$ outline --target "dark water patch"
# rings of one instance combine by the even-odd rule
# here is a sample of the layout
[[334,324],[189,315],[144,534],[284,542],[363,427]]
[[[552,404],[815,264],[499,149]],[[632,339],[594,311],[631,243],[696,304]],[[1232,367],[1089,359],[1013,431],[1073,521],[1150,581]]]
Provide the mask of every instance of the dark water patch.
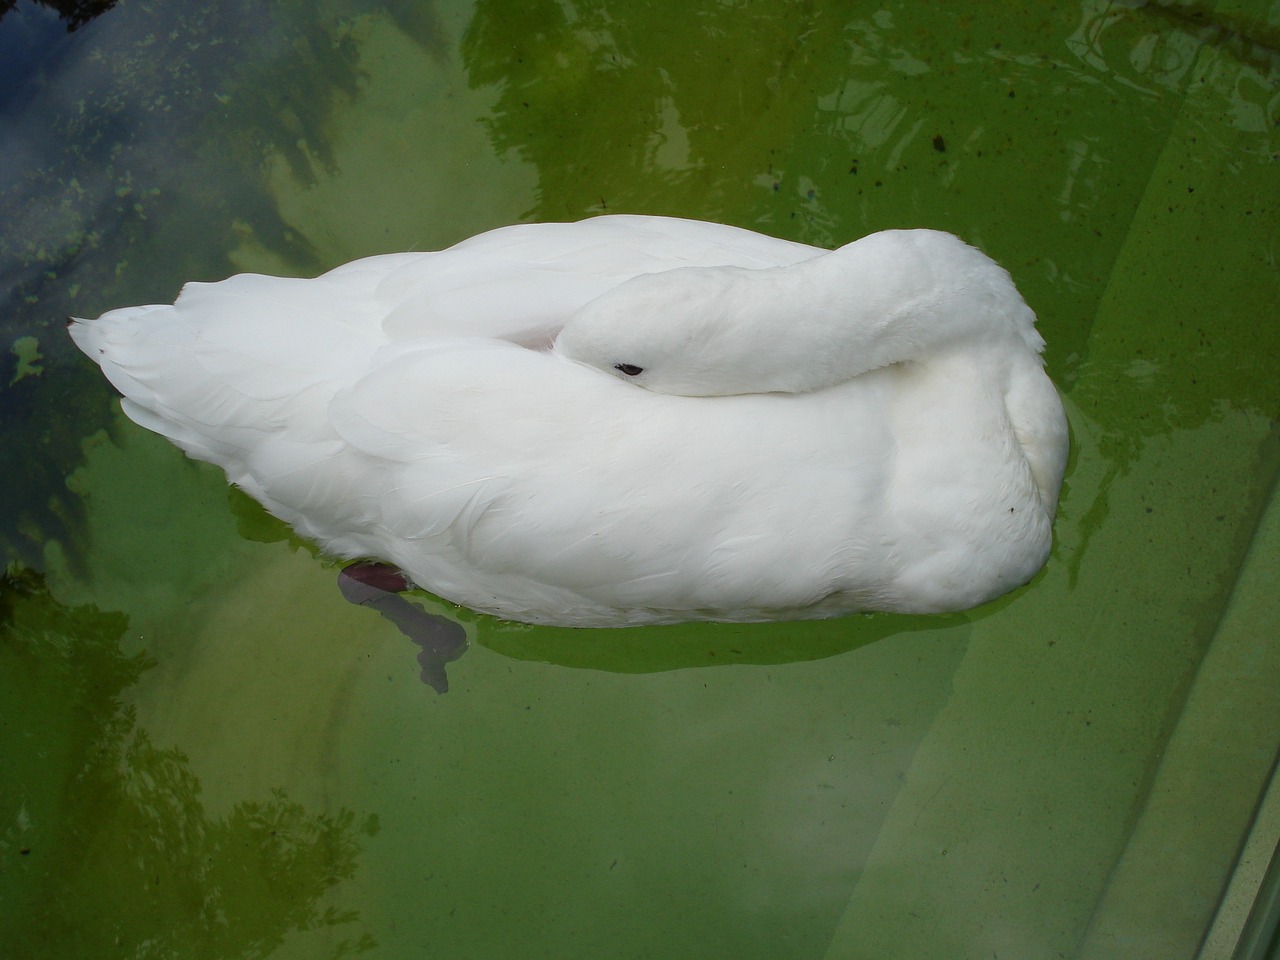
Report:
[[[65,32],[72,32],[115,7],[118,0],[32,0],[31,6],[36,6],[55,13],[65,26]],[[17,6],[17,0],[0,0],[0,19],[2,19]]]
[[[7,491],[0,505],[0,551],[28,566],[41,568],[43,541],[62,540],[74,564],[82,511],[66,497],[62,479],[81,463],[80,440],[109,422],[113,394],[75,352],[62,328],[67,316],[94,316],[113,306],[172,300],[184,281],[219,278],[237,271],[230,257],[247,233],[296,273],[316,273],[322,268],[308,242],[287,225],[276,206],[265,174],[267,156],[280,155],[303,182],[333,165],[328,126],[334,108],[360,96],[361,69],[350,31],[351,17],[382,7],[376,0],[353,0],[322,12],[298,1],[265,6],[241,0],[205,7],[166,0],[137,0],[68,34],[52,10],[32,4],[18,5],[0,23],[0,140],[0,223],[0,460]],[[393,3],[423,45],[438,43],[438,25],[425,9],[413,17]],[[33,343],[43,359],[42,376],[20,378],[21,355],[9,348],[20,341]]]

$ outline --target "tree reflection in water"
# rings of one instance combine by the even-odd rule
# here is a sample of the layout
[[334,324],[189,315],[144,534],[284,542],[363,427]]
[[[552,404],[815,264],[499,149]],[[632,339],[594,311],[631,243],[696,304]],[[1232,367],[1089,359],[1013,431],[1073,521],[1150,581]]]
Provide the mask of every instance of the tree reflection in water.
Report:
[[0,730],[0,857],[0,932],[10,956],[257,957],[269,955],[290,933],[346,926],[328,938],[333,958],[364,952],[375,944],[357,929],[357,913],[319,905],[324,894],[357,871],[358,833],[375,833],[374,820],[358,824],[354,812],[312,813],[276,789],[267,800],[238,802],[225,817],[210,816],[201,804],[201,785],[181,749],[159,749],[137,724],[123,693],[155,664],[144,654],[126,655],[119,644],[129,624],[124,614],[58,604],[37,575],[10,571],[0,582],[0,690],[5,708]]
[[[96,17],[108,11],[116,5],[117,0],[33,0],[34,3],[55,11],[66,24],[68,32],[74,31]],[[16,6],[16,0],[0,0],[0,18]]]

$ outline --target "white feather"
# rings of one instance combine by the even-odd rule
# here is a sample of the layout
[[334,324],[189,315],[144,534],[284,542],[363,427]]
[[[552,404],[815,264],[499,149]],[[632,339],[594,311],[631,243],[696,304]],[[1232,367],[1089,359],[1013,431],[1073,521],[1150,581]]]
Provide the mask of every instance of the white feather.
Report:
[[1046,559],[1068,440],[1060,402],[1042,367],[1033,316],[1002,269],[952,236],[924,230],[880,233],[831,252],[714,224],[654,217],[604,217],[572,224],[523,225],[494,230],[437,253],[391,255],[355,261],[311,281],[243,275],[215,284],[189,284],[175,305],[126,308],[71,325],[72,336],[125,396],[125,412],[197,458],[215,463],[262,504],[338,556],[371,556],[400,565],[419,585],[475,609],[529,622],[593,627],[700,619],[747,620],[828,616],[859,610],[946,611],[982,603],[1028,580]]

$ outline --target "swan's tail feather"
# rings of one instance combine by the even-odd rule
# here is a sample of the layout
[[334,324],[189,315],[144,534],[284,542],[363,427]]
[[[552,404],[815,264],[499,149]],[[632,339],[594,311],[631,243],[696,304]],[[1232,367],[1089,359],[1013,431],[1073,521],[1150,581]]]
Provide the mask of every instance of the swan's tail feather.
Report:
[[175,304],[120,308],[93,320],[71,319],[67,330],[77,346],[97,364],[123,397],[122,409],[135,422],[172,440],[191,456],[217,464],[233,475],[267,439],[321,443],[334,437],[325,412],[335,391],[365,368],[380,344],[367,307],[343,285],[246,275],[215,284],[188,284]]

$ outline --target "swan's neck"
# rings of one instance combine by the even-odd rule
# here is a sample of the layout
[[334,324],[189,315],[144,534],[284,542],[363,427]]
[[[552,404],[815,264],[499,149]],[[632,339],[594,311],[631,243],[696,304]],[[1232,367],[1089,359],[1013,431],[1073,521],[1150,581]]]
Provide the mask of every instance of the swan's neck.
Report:
[[743,357],[740,362],[757,366],[759,381],[775,391],[806,392],[848,380],[868,371],[904,362],[927,363],[931,356],[1005,341],[1037,352],[1043,343],[1034,329],[1034,315],[1021,299],[1004,270],[982,254],[951,235],[923,230],[877,233],[825,255],[790,266],[752,273],[735,296],[740,333],[756,327],[756,335],[737,338],[741,345],[769,343],[765,356]]
[[634,379],[635,384],[658,393],[698,396],[778,392],[805,393],[840,384],[871,370],[905,362],[922,363],[957,350],[1036,355],[1043,344],[1034,329],[1034,317],[1001,267],[950,234],[916,230],[881,232],[799,263],[771,268],[691,267],[636,277],[585,305],[561,330],[554,348],[561,356]]

